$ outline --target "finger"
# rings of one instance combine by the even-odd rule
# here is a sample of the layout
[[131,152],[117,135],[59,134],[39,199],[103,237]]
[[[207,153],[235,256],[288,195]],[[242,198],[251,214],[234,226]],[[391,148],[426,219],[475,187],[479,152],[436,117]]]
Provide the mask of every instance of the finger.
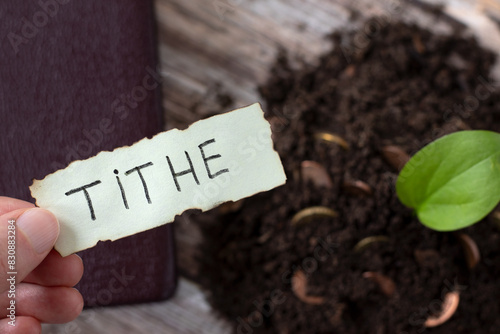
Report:
[[11,284],[16,282],[20,282],[34,269],[38,266],[47,255],[52,248],[59,234],[59,225],[54,215],[46,210],[35,208],[30,209],[19,209],[0,216],[0,292],[8,290]]
[[[46,287],[35,284],[26,283],[22,283],[17,286],[15,294],[15,308],[16,316],[31,316],[45,323],[65,323],[73,320],[81,313],[84,304],[82,296],[76,289],[67,287]],[[0,318],[4,318],[8,316],[10,300],[5,292],[0,299]]]
[[[0,333],[7,334],[23,334],[27,333],[34,334],[41,334],[41,330],[42,331],[40,322],[36,319],[32,317],[27,316],[23,316],[17,317],[16,315],[14,325],[16,326],[12,326],[12,320],[8,318],[0,320]],[[11,324],[8,323],[11,322]]]
[[0,215],[19,209],[34,208],[34,204],[28,202],[13,198],[2,196],[0,196]]
[[39,266],[32,271],[22,282],[38,284],[45,286],[60,286],[73,287],[79,282],[83,274],[83,263],[81,258],[75,254],[69,256],[63,257],[56,251],[52,250]]

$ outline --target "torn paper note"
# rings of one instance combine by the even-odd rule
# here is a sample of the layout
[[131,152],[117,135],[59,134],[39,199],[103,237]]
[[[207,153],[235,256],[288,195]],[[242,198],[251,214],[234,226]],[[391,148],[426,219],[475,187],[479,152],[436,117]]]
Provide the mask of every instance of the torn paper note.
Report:
[[205,211],[227,201],[235,201],[256,193],[269,190],[285,183],[286,177],[278,155],[273,148],[270,125],[264,118],[259,104],[254,105],[194,123],[187,130],[181,131],[176,129],[161,133],[150,139],[144,139],[129,147],[123,147],[110,152],[102,152],[88,160],[72,162],[68,167],[47,176],[42,180],[35,180],[30,189],[37,205],[54,213],[60,222],[60,235],[54,248],[64,256],[93,246],[100,240],[114,240],[156,227],[173,221],[175,216],[188,209],[195,208]]

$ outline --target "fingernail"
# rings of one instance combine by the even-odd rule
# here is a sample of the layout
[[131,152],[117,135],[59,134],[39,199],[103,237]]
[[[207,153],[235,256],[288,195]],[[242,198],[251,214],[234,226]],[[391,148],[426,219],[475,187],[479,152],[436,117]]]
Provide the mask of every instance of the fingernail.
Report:
[[52,249],[59,234],[59,224],[55,216],[49,211],[37,208],[33,208],[23,213],[16,222],[17,227],[26,235],[35,251],[40,254],[48,251]]

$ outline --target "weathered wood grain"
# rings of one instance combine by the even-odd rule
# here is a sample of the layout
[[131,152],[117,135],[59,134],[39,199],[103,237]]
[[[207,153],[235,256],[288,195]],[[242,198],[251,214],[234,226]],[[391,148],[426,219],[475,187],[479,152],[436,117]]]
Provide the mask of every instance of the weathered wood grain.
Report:
[[323,38],[334,29],[348,24],[349,12],[342,4],[349,1],[295,0],[286,1],[278,0],[209,0],[207,1],[157,1],[158,22],[160,33],[161,66],[166,77],[164,84],[164,105],[168,127],[182,127],[204,115],[222,111],[211,95],[217,93],[213,90],[216,83],[221,85],[220,90],[225,91],[234,98],[234,106],[246,105],[260,100],[255,87],[267,78],[268,70],[279,49],[289,50],[290,54],[311,61],[331,46],[328,40]]

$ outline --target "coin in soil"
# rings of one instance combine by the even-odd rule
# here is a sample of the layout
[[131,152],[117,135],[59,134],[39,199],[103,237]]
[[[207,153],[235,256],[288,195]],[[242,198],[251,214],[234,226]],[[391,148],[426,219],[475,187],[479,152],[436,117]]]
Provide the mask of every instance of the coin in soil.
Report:
[[362,276],[367,279],[371,280],[377,284],[381,292],[387,296],[390,297],[394,294],[396,290],[396,286],[393,280],[387,276],[377,272],[364,272]]
[[342,187],[345,192],[350,195],[357,196],[371,196],[373,195],[373,191],[371,187],[366,183],[360,180],[357,180],[353,181],[344,181]]
[[458,307],[460,299],[460,294],[456,291],[451,291],[446,294],[442,304],[442,308],[441,312],[437,315],[428,317],[424,325],[428,328],[439,326],[443,324],[451,318],[454,314]]
[[324,298],[320,296],[309,296],[307,293],[307,278],[303,270],[298,269],[294,273],[292,279],[292,290],[296,297],[303,302],[312,305],[320,305],[324,303]]
[[384,158],[388,164],[398,171],[402,169],[405,164],[409,161],[410,157],[401,147],[394,145],[389,145],[382,147],[381,151]]
[[338,216],[337,212],[330,208],[322,206],[316,206],[312,207],[309,207],[301,210],[294,215],[291,220],[291,226],[297,226],[311,222],[315,219],[327,217],[325,218],[334,218]]
[[324,142],[332,144],[336,144],[343,148],[344,149],[349,151],[350,147],[346,140],[345,140],[340,136],[333,133],[325,132],[318,132],[315,134],[315,138]]
[[390,241],[389,237],[382,235],[377,235],[375,236],[370,236],[362,239],[354,246],[353,251],[356,253],[362,252],[370,246],[376,243],[387,243]]
[[314,161],[310,161],[306,160],[307,161],[302,161],[301,166],[301,175],[303,182],[307,183],[310,182],[319,188],[323,188],[330,189],[334,186],[329,175],[327,171],[324,166],[319,163]]
[[479,249],[475,241],[468,235],[464,233],[457,233],[456,235],[460,242],[463,248],[466,261],[469,269],[475,268],[480,261],[480,257],[481,258]]

